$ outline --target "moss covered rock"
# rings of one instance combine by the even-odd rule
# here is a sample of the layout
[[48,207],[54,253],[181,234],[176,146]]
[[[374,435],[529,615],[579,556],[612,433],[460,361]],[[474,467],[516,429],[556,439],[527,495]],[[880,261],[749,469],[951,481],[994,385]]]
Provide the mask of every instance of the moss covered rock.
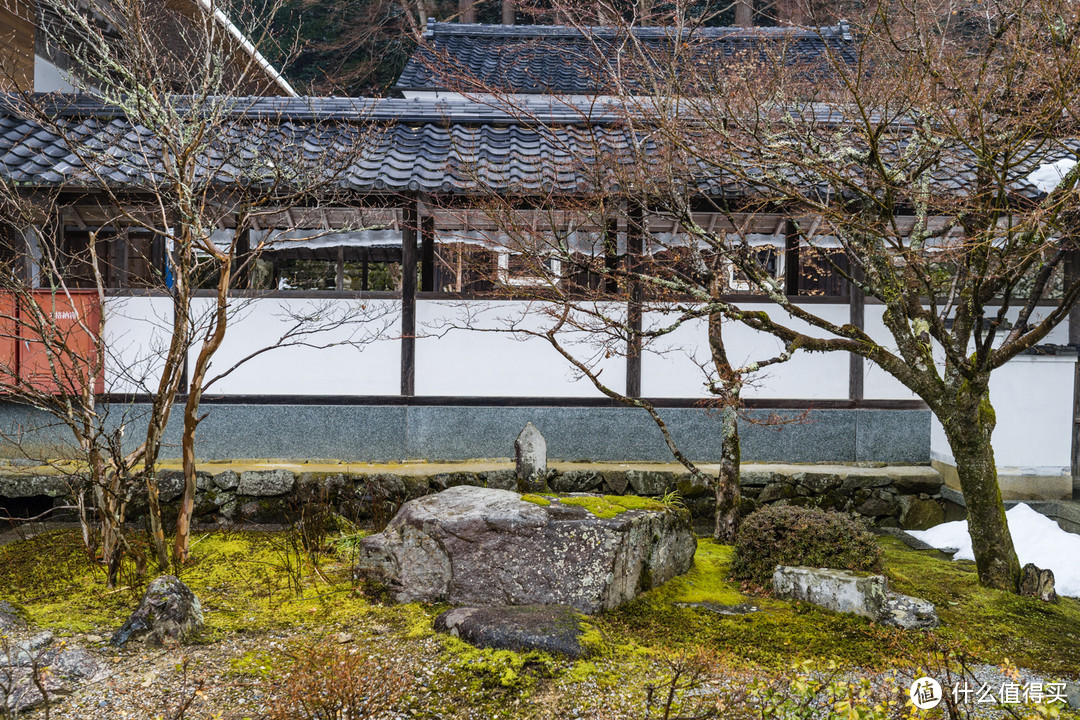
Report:
[[405,504],[383,533],[363,539],[356,573],[365,580],[383,584],[397,602],[424,601],[483,606],[504,605],[567,605],[589,614],[612,608],[690,569],[696,545],[691,529],[689,511],[645,498],[605,496],[523,496],[511,491],[461,485]]

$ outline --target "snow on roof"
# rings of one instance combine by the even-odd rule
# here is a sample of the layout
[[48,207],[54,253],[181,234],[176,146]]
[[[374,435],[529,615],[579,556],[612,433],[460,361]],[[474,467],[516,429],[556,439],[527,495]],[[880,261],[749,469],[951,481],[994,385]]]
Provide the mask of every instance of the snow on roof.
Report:
[[1063,158],[1041,165],[1027,176],[1028,181],[1044,193],[1050,193],[1057,187],[1064,178],[1077,164],[1077,160],[1073,158]]

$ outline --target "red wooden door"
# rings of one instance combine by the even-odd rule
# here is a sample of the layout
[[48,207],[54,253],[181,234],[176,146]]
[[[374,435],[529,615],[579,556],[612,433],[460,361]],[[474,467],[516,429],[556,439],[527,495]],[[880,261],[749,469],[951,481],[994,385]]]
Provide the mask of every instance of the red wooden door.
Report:
[[79,394],[92,377],[94,393],[104,392],[103,372],[97,359],[97,347],[101,310],[97,292],[69,290],[67,294],[54,294],[48,291],[35,291],[19,310],[19,375],[22,381],[41,391],[57,394]]

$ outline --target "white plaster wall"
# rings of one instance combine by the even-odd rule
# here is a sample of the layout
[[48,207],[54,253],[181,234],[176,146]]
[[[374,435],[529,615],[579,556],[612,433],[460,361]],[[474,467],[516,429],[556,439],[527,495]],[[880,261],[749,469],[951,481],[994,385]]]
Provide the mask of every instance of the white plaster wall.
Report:
[[51,61],[40,55],[35,54],[34,73],[34,92],[61,92],[66,93],[77,92],[67,72],[61,70]]
[[[218,374],[253,352],[275,345],[295,323],[297,314],[313,318],[306,326],[323,330],[305,338],[303,342],[325,347],[290,346],[274,348],[245,363],[242,367],[211,387],[210,394],[311,395],[398,395],[400,391],[400,300],[262,298],[235,301],[225,340],[214,357],[209,376]],[[200,297],[194,305],[196,318],[212,309],[213,299]],[[193,366],[199,350],[198,344],[189,355],[189,367]],[[351,321],[329,330],[329,323],[345,319]],[[362,344],[358,347],[344,343],[351,342]]]
[[172,301],[167,297],[126,296],[105,298],[103,310],[105,322],[104,336],[106,349],[105,366],[105,391],[112,393],[147,393],[156,391],[160,379],[164,355],[167,350],[172,326]]
[[[872,362],[868,360],[864,364],[864,398],[877,400],[886,399],[908,400],[917,399],[917,396],[891,375]],[[876,343],[889,350],[895,352],[895,343],[890,332],[885,326],[882,320],[884,305],[866,304],[864,310],[864,330]]]
[[[686,323],[669,334],[649,343],[642,356],[642,394],[648,397],[696,398],[709,396],[704,387],[708,377],[698,363],[708,366],[707,325],[703,319]],[[810,353],[799,351],[788,361],[753,374],[744,390],[744,397],[826,399],[844,399],[848,398],[849,362],[847,353]],[[725,343],[731,362],[737,365],[766,360],[780,352],[782,345],[775,338],[748,328],[740,323],[730,322],[724,326]],[[808,309],[831,322],[842,324],[848,322],[849,308],[847,302],[834,304],[814,304]],[[661,312],[645,313],[644,326],[647,330],[661,328],[674,318]],[[749,311],[777,312],[776,306],[766,302],[739,306]],[[790,327],[819,336],[826,335],[802,322],[789,319]]]
[[[998,471],[1024,475],[1069,475],[1071,466],[1073,389],[1076,358],[1025,355],[1014,359],[994,372],[991,379],[990,396],[997,420],[992,439]],[[933,458],[951,464],[955,463],[942,426],[934,418],[932,422],[931,453]]]
[[[475,300],[466,302],[420,300],[417,304],[417,327],[415,381],[415,394],[430,396],[488,396],[596,397],[602,395],[587,378],[578,376],[572,365],[544,339],[510,331],[535,331],[549,328],[553,320],[544,313],[542,304],[523,301]],[[575,332],[562,335],[566,346],[579,358],[600,371],[602,381],[620,392],[625,389],[625,356],[618,353],[605,358],[604,337],[598,333]],[[605,313],[625,314],[625,305],[608,303],[600,306]]]

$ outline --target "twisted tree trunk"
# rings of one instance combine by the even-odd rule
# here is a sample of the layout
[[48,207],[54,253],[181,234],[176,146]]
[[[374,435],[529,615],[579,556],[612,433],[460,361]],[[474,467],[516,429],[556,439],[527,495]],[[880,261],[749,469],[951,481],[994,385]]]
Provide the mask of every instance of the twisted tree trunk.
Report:
[[956,394],[955,402],[939,414],[954,457],[961,487],[967,507],[967,521],[980,582],[984,586],[1015,593],[1019,590],[1021,569],[1006,518],[997,477],[997,472],[991,438],[997,420],[989,398],[989,375],[975,383],[965,382]]

